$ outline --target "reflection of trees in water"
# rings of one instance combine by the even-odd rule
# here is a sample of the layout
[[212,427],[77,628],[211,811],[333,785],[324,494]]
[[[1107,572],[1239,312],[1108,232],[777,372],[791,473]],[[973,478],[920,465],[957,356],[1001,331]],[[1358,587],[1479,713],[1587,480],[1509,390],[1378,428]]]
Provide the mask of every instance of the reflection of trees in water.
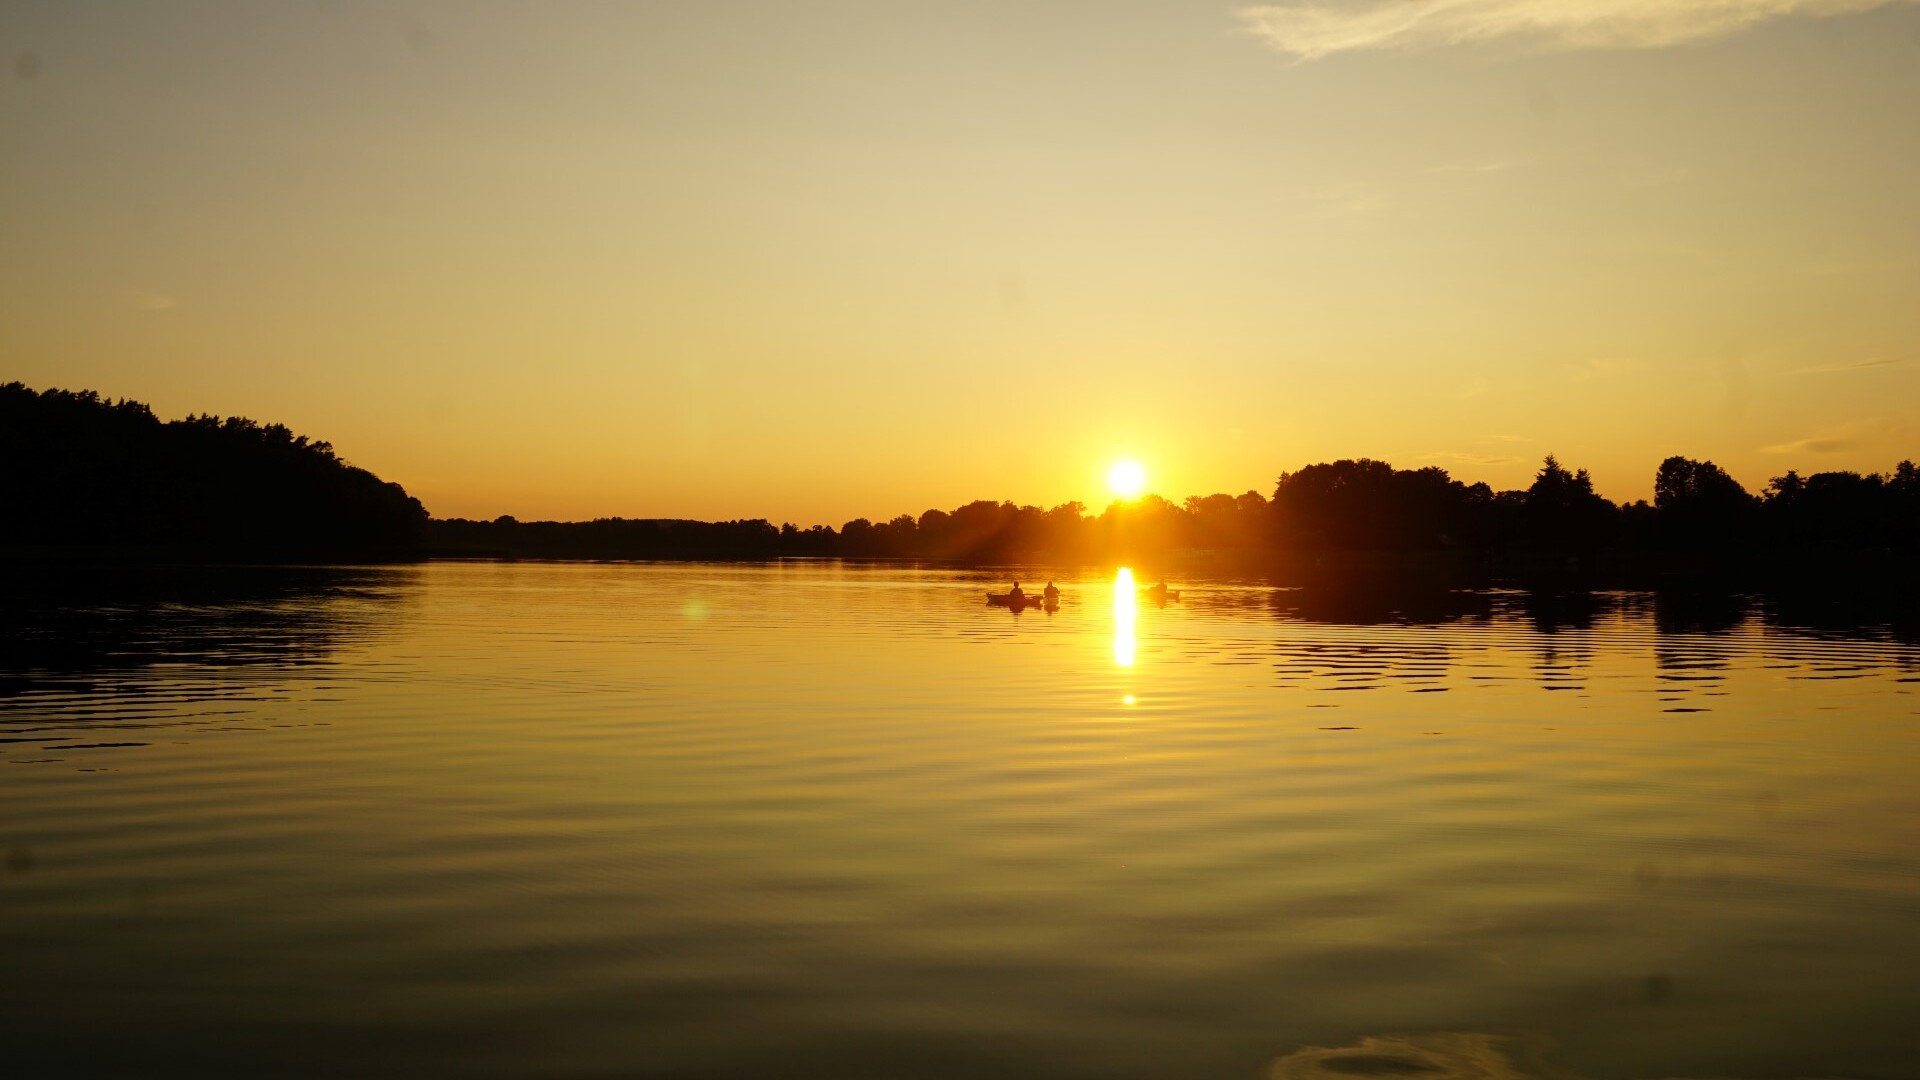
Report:
[[[1428,627],[1486,621],[1494,603],[1489,593],[1420,587],[1413,588],[1346,583],[1338,586],[1320,585],[1240,594],[1246,607],[1261,602],[1278,619],[1319,625]],[[1452,657],[1452,646],[1437,640],[1406,638],[1395,640],[1281,640],[1276,670],[1279,683],[1331,689],[1357,690],[1393,687],[1414,691],[1442,688]]]
[[1737,650],[1734,635],[1749,622],[1754,610],[1752,598],[1743,594],[1704,590],[1666,590],[1654,595],[1653,620],[1657,632],[1653,652],[1660,692],[1657,701],[1667,713],[1707,712],[1712,706],[1707,699],[1723,695],[1727,672],[1733,668]]
[[1432,625],[1487,621],[1495,612],[1495,594],[1482,591],[1419,587],[1395,587],[1348,584],[1274,589],[1269,603],[1277,617],[1305,622],[1344,625]]
[[1540,687],[1551,690],[1584,691],[1585,671],[1591,667],[1596,646],[1589,635],[1598,620],[1618,610],[1618,594],[1572,591],[1535,590],[1508,595],[1505,616],[1523,622],[1533,630],[1535,645],[1534,672]]
[[418,574],[414,567],[368,568],[103,564],[13,565],[0,583],[0,606],[8,615],[0,624],[0,693],[17,693],[50,676],[98,673],[166,663],[205,665],[302,665],[320,662],[341,645],[372,633],[394,610],[400,587]]
[[1379,689],[1393,687],[1414,692],[1443,685],[1453,653],[1444,645],[1390,644],[1356,641],[1322,641],[1293,644],[1283,643],[1274,666],[1278,684],[1345,690]]
[[1760,600],[1768,624],[1785,632],[1818,637],[1859,637],[1864,634],[1906,643],[1920,643],[1920,599],[1897,590],[1872,594],[1838,595],[1831,592],[1802,590],[1783,590],[1768,593]]
[[1281,619],[1336,625],[1427,625],[1524,622],[1540,634],[1591,630],[1610,621],[1629,628],[1651,628],[1663,635],[1729,635],[1759,619],[1770,629],[1820,636],[1867,637],[1920,643],[1920,603],[1898,589],[1874,595],[1839,596],[1830,591],[1771,590],[1760,593],[1700,588],[1646,591],[1451,589],[1401,581],[1256,587],[1189,596],[1189,606],[1248,608],[1264,606]]
[[1656,627],[1662,635],[1684,634],[1695,635],[1724,635],[1738,630],[1747,623],[1754,610],[1753,597],[1747,594],[1712,591],[1667,590],[1655,594],[1654,614]]
[[1525,618],[1538,633],[1550,635],[1565,631],[1589,631],[1601,615],[1617,609],[1617,594],[1582,591],[1566,592],[1535,590],[1512,595],[1517,601],[1515,614]]
[[[1743,654],[1764,646],[1752,628],[1834,640],[1920,642],[1920,608],[1895,591],[1883,596],[1839,600],[1830,595],[1801,591],[1758,594],[1697,588],[1650,591],[1521,590],[1457,590],[1384,581],[1298,587],[1241,588],[1191,594],[1189,606],[1266,610],[1280,620],[1334,626],[1482,627],[1491,632],[1483,643],[1496,651],[1531,650],[1540,684],[1553,689],[1580,690],[1598,656],[1632,638],[1651,644],[1662,685],[1661,703],[1671,712],[1697,712],[1722,691],[1719,684]],[[1415,642],[1284,642],[1283,649],[1295,664],[1288,681],[1324,676],[1335,652],[1346,651],[1346,667],[1371,664],[1379,676]],[[1447,655],[1457,648],[1483,645],[1476,635],[1419,642],[1419,647]],[[1920,668],[1920,659],[1907,655],[1895,662],[1905,670]]]
[[1754,615],[1754,602],[1750,595],[1713,591],[1669,590],[1654,595],[1654,623],[1658,632],[1654,644],[1654,659],[1660,691],[1657,701],[1670,713],[1707,712],[1712,706],[1706,698],[1724,696],[1727,674],[1735,665],[1736,656],[1743,646],[1735,638]]

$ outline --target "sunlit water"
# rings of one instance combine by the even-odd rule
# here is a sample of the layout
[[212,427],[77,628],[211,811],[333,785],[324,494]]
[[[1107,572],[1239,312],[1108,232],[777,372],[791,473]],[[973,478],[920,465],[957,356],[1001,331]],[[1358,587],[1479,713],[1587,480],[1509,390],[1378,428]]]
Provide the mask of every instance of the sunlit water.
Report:
[[1175,604],[1114,596],[1111,573],[1067,581],[1058,612],[987,607],[1006,579],[968,572],[850,567],[437,564],[388,570],[35,571],[6,586],[0,703],[0,1074],[161,1076],[1492,1077],[1920,1076],[1920,649],[1876,628],[1813,631],[1739,601],[1695,611],[1636,594],[1555,601],[1521,594],[1465,594],[1356,609],[1306,593],[1189,581]]

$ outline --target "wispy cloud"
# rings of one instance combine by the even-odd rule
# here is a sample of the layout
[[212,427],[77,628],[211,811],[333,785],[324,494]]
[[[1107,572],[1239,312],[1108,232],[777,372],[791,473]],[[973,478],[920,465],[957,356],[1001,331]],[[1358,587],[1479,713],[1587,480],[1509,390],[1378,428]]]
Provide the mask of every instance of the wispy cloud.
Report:
[[1509,455],[1496,455],[1458,452],[1434,452],[1422,456],[1421,460],[1429,462],[1438,462],[1458,466],[1492,467],[1518,463],[1524,459]]
[[1785,17],[1828,17],[1920,2],[1916,0],[1372,0],[1337,4],[1324,0],[1290,0],[1242,9],[1238,14],[1244,28],[1281,53],[1306,61],[1341,52],[1371,49],[1413,49],[1510,40],[1544,48],[1650,49],[1673,46],[1732,34],[1763,22]]
[[1796,375],[1811,375],[1844,373],[1876,369],[1897,368],[1911,366],[1916,362],[1912,359],[1898,358],[1874,358],[1865,360],[1833,362],[1789,370],[1785,374]]
[[1787,443],[1773,445],[1760,448],[1761,453],[1780,455],[1830,454],[1847,452],[1861,445],[1857,440],[1840,437],[1810,437]]
[[1774,455],[1825,455],[1845,453],[1863,449],[1882,448],[1891,443],[1904,443],[1909,432],[1909,425],[1903,420],[1884,416],[1857,420],[1817,430],[1807,437],[1784,443],[1760,447],[1759,452]]

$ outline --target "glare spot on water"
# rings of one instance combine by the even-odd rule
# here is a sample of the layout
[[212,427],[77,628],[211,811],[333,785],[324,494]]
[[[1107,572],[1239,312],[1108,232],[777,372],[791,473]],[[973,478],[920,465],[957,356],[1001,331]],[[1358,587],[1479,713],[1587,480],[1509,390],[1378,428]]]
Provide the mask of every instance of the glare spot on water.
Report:
[[683,617],[690,621],[699,621],[705,619],[709,611],[709,607],[705,600],[698,599],[689,599],[683,604],[681,609]]
[[1135,695],[1125,695],[1122,700],[1124,704],[1131,706],[1137,703]]
[[1135,660],[1135,622],[1137,614],[1137,599],[1133,573],[1129,567],[1121,567],[1117,573],[1114,585],[1114,655],[1116,664],[1122,667],[1133,667]]

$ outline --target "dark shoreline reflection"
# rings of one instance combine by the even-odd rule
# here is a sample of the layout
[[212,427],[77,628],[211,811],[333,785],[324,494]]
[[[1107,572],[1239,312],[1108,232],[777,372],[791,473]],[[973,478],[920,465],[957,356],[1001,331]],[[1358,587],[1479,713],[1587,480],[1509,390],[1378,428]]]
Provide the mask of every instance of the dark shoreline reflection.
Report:
[[[1281,640],[1275,668],[1279,686],[1336,680],[1341,691],[1396,687],[1417,692],[1445,692],[1444,678],[1479,650],[1524,650],[1533,653],[1532,680],[1545,690],[1588,692],[1600,636],[1622,633],[1645,635],[1661,683],[1657,700],[1668,714],[1709,711],[1714,697],[1723,696],[1724,673],[1742,663],[1767,633],[1785,641],[1904,645],[1920,642],[1920,617],[1896,595],[1839,597],[1798,592],[1748,593],[1699,588],[1644,591],[1445,589],[1402,580],[1334,585],[1242,587],[1190,593],[1190,606],[1235,610],[1263,609],[1281,622],[1357,630],[1400,627],[1446,631],[1443,635],[1384,644],[1371,638]],[[1797,652],[1776,657],[1782,666],[1801,669],[1803,678],[1832,659]],[[1862,663],[1913,671],[1915,661],[1898,649]],[[1457,636],[1459,630],[1488,633],[1479,640]],[[1500,674],[1469,674],[1472,680],[1510,678]]]
[[52,563],[9,563],[0,568],[0,606],[8,615],[0,624],[0,699],[54,686],[71,690],[75,677],[92,677],[162,664],[221,668],[262,664],[294,666],[322,663],[341,645],[375,632],[397,612],[402,589],[419,571],[406,567],[323,567]]
[[1867,632],[1907,644],[1920,643],[1920,606],[1909,596],[1897,594],[1850,596],[1798,591],[1763,594],[1761,598],[1768,624],[1786,632],[1819,637],[1856,637]]
[[1401,586],[1378,586],[1358,584],[1343,586],[1315,586],[1274,589],[1270,603],[1276,616],[1307,622],[1349,625],[1432,625],[1461,622],[1483,622],[1495,614],[1494,594],[1488,592]]
[[1524,619],[1537,632],[1586,631],[1605,619],[1650,620],[1661,634],[1713,635],[1735,632],[1753,621],[1780,632],[1817,636],[1875,637],[1906,643],[1920,643],[1920,609],[1901,594],[1809,592],[1802,590],[1727,591],[1710,588],[1649,590],[1461,589],[1394,582],[1244,587],[1212,593],[1189,593],[1188,605],[1222,608],[1266,607],[1279,619],[1319,624],[1363,626],[1386,625],[1431,626]]

